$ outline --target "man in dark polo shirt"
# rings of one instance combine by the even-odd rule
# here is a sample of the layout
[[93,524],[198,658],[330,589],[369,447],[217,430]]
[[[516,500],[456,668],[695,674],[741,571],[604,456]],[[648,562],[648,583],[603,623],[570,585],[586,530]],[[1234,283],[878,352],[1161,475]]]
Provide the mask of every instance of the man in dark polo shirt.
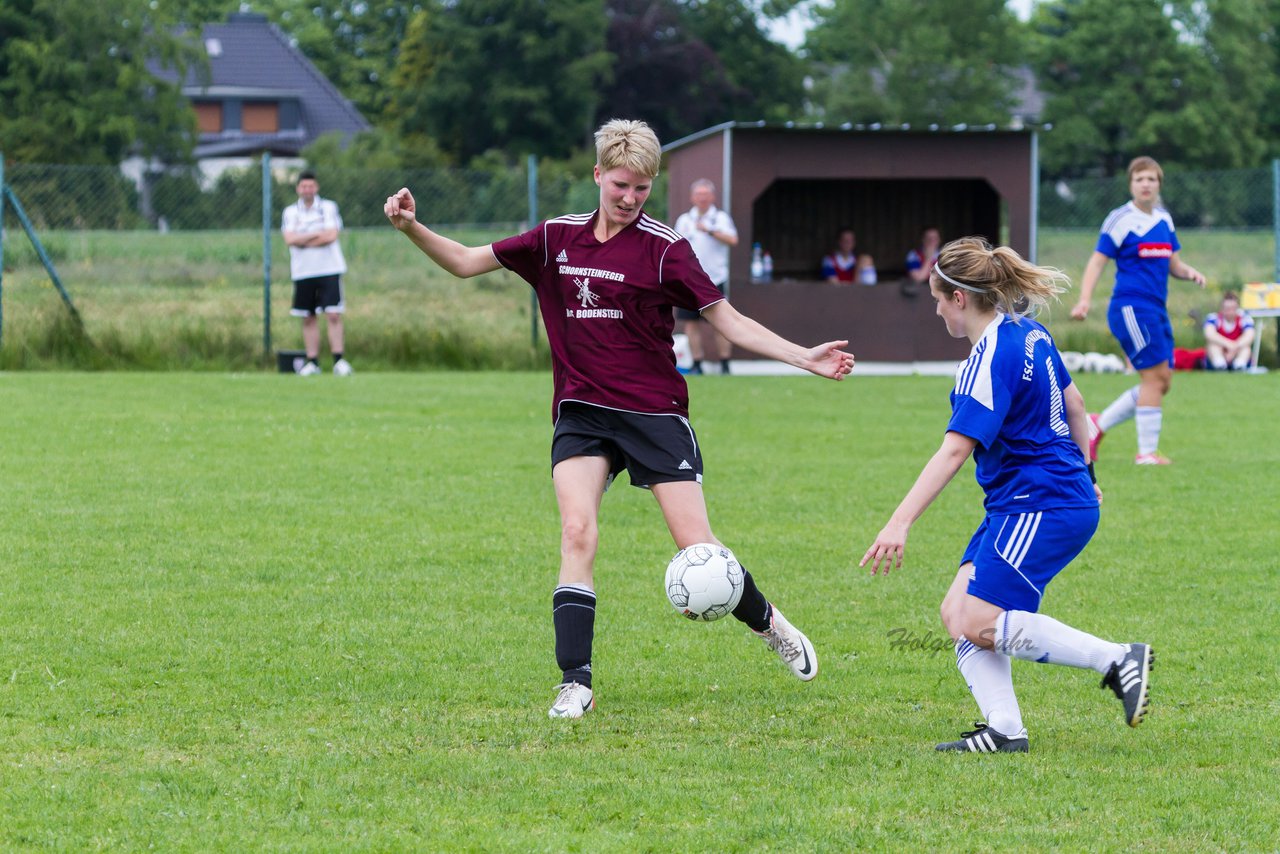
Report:
[[[526,232],[483,247],[468,247],[433,232],[418,221],[415,199],[406,187],[388,198],[384,209],[392,224],[443,269],[462,279],[507,267],[529,282],[537,293],[554,363],[552,478],[562,522],[561,565],[553,600],[556,658],[563,675],[550,717],[577,718],[594,708],[591,663],[596,598],[593,586],[593,565],[598,543],[598,506],[613,477],[626,468],[632,484],[652,490],[678,548],[714,541],[702,490],[702,456],[688,416],[687,386],[677,367],[672,345],[673,306],[699,311],[716,330],[737,346],[838,381],[853,369],[854,358],[841,350],[848,341],[833,341],[808,349],[787,341],[736,311],[707,277],[687,241],[669,227],[641,212],[660,165],[660,144],[645,122],[613,119],[596,132],[597,162],[593,175],[601,190],[597,211],[553,218]],[[756,632],[802,681],[815,677],[819,666],[812,644],[760,592],[745,569],[744,593],[733,615]]]

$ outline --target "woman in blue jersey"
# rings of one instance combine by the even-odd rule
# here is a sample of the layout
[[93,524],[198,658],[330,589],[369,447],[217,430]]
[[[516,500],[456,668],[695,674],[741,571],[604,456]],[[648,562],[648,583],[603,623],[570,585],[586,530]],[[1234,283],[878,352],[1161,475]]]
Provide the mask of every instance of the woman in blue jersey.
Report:
[[942,621],[956,644],[957,663],[985,719],[958,740],[937,745],[939,751],[1026,752],[1029,742],[1011,680],[1011,658],[1097,670],[1123,703],[1126,723],[1137,727],[1146,711],[1152,653],[1149,645],[1107,642],[1038,613],[1046,585],[1082,550],[1098,526],[1100,494],[1085,459],[1087,435],[1085,406],[1045,328],[1029,316],[1061,291],[1062,273],[1028,263],[1014,251],[971,236],[944,245],[929,278],[930,293],[950,335],[972,341],[972,353],[957,370],[950,423],[940,446],[861,561],[875,574],[901,565],[909,529],[972,455],[976,462],[976,477],[984,491],[986,516],[969,542],[941,609]]
[[1112,211],[1104,221],[1098,243],[1083,272],[1080,297],[1070,317],[1083,321],[1088,315],[1095,286],[1109,259],[1116,260],[1116,280],[1108,308],[1108,325],[1141,378],[1139,385],[1125,391],[1099,415],[1088,414],[1089,461],[1097,458],[1097,447],[1106,431],[1131,418],[1136,418],[1138,442],[1137,465],[1164,465],[1171,462],[1157,451],[1162,423],[1162,400],[1170,388],[1172,376],[1173,333],[1166,306],[1169,275],[1205,286],[1205,276],[1179,258],[1180,245],[1169,212],[1159,205],[1163,174],[1160,165],[1151,157],[1137,157],[1127,167],[1132,201]]

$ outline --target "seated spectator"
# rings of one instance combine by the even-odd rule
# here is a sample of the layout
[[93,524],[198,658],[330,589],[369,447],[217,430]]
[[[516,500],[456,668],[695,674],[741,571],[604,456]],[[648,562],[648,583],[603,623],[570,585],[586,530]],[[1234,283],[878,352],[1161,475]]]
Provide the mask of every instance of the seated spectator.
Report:
[[844,228],[838,232],[835,250],[822,259],[822,276],[825,281],[835,284],[851,284],[857,282],[864,284],[876,284],[874,261],[870,255],[856,252],[856,234],[852,228]]
[[1247,313],[1241,310],[1237,294],[1229,291],[1223,295],[1219,311],[1209,314],[1203,325],[1206,342],[1206,368],[1213,370],[1245,370],[1250,367],[1255,330],[1253,322]]
[[936,228],[930,227],[922,230],[919,246],[911,250],[906,257],[906,270],[911,280],[918,283],[927,283],[932,266],[936,262],[941,246],[940,231]]
[[877,285],[878,277],[872,256],[866,253],[862,253],[857,256],[857,261],[855,273],[855,279],[858,284],[867,285]]

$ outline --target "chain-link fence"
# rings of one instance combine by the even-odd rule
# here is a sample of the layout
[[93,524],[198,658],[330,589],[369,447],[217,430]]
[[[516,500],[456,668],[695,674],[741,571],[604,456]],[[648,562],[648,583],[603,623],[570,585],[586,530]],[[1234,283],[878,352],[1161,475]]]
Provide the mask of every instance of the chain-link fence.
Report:
[[[113,167],[6,164],[2,184],[22,206],[84,321],[72,326],[36,250],[23,234],[12,203],[5,203],[0,260],[0,368],[52,366],[249,369],[270,359],[270,348],[299,346],[300,335],[290,310],[289,254],[279,232],[281,211],[296,200],[295,182],[300,166],[266,159],[211,175],[194,168],[150,172],[134,178]],[[463,284],[440,272],[385,223],[384,199],[403,185],[414,190],[422,220],[472,246],[511,234],[540,217],[595,208],[599,189],[580,169],[530,162],[512,167],[420,170],[318,169],[321,196],[338,202],[345,227],[340,243],[348,258],[348,350],[367,364],[400,367],[429,364],[465,367],[496,367],[546,364],[527,287],[509,273]],[[1251,282],[1276,279],[1276,184],[1273,169],[1168,173],[1162,193],[1179,229],[1186,259],[1211,275],[1212,294],[1171,287],[1170,310],[1180,345],[1194,345],[1200,329],[1191,319],[1212,309],[1214,294]],[[1038,259],[1078,277],[1106,214],[1129,198],[1124,176],[1116,178],[1044,182],[1039,191]],[[1062,330],[1073,349],[1105,349],[1112,344],[1102,321]],[[659,177],[646,208],[652,216],[667,219],[665,178]],[[1265,355],[1274,362],[1274,344],[1268,340]]]
[[[1274,217],[1275,195],[1271,169],[1169,172],[1162,186],[1162,195],[1174,221],[1181,228],[1238,229],[1272,229]],[[1129,197],[1126,176],[1111,178],[1074,179],[1045,182],[1040,189],[1039,225],[1043,228],[1098,228],[1108,213]]]

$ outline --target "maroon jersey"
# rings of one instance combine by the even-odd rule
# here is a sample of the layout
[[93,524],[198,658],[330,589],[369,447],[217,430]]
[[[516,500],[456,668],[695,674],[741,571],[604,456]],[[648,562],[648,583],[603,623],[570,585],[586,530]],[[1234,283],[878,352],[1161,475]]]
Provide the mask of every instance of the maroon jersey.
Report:
[[641,212],[639,218],[603,244],[593,235],[596,213],[564,216],[546,221],[529,231],[492,244],[496,260],[534,286],[552,351],[554,380],[553,420],[563,401],[575,401],[637,413],[688,415],[687,385],[675,365],[672,306],[698,311],[724,299],[702,269],[688,242],[672,229]]

